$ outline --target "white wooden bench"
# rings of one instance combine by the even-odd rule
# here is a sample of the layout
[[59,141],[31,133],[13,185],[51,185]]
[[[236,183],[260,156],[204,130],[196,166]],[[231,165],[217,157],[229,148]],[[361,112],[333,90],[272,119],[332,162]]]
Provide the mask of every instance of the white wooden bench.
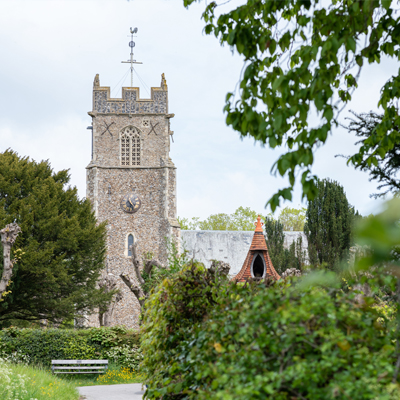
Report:
[[108,367],[108,360],[52,360],[52,372],[55,374],[86,374],[103,373],[107,371]]

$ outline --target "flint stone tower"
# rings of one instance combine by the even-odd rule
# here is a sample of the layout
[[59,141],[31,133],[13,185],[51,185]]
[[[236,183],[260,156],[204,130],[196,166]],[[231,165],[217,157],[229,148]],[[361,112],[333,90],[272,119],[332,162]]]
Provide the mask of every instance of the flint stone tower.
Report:
[[[176,218],[176,168],[169,156],[170,146],[170,137],[173,133],[170,129],[170,120],[175,114],[168,114],[168,92],[166,80],[163,73],[160,87],[151,87],[151,99],[140,99],[139,88],[133,87],[122,88],[122,99],[110,99],[110,88],[100,86],[99,75],[95,77],[93,91],[93,109],[88,113],[92,118],[92,158],[87,168],[87,198],[91,200],[98,222],[107,221],[107,269],[103,275],[112,273],[116,278],[123,297],[115,306],[112,325],[123,324],[129,327],[138,327],[139,305],[135,297],[123,283],[119,276],[122,271],[128,272],[133,279],[134,275],[129,247],[133,242],[137,243],[138,254],[141,258],[145,253],[151,253],[164,264],[167,262],[168,250],[167,240],[179,239],[179,224]],[[98,317],[93,315],[88,323],[92,326],[98,325]]]

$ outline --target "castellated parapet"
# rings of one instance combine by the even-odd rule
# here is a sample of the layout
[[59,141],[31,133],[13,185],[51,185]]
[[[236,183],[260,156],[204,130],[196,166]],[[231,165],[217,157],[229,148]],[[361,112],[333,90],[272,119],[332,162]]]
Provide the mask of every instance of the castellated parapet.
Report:
[[151,99],[140,99],[139,92],[139,88],[135,87],[129,88],[122,88],[122,99],[116,99],[110,98],[110,87],[101,87],[100,84],[98,75],[96,75],[93,92],[93,112],[105,114],[164,114],[168,113],[168,91],[166,81],[163,75],[161,84],[159,88],[151,88]]
[[[168,91],[166,81],[163,74],[160,87],[151,88],[151,99],[140,99],[139,88],[122,88],[122,99],[110,99],[110,87],[100,87],[99,75],[95,76],[93,91],[93,107],[89,114],[92,118],[92,158],[87,168],[87,198],[91,200],[98,222],[107,222],[107,269],[104,274],[114,274],[124,298],[114,306],[113,325],[123,324],[129,327],[137,327],[140,308],[136,299],[119,277],[120,272],[126,272],[134,279],[134,273],[128,247],[128,238],[131,234],[137,246],[139,257],[152,252],[162,263],[167,264],[168,250],[167,242],[179,238],[179,225],[176,219],[176,168],[169,156],[170,146],[170,138],[173,133],[170,129],[170,120],[174,115],[168,113]],[[132,192],[141,199],[141,206],[136,213],[127,213],[121,206],[121,200]],[[89,319],[89,326],[98,326],[98,315],[92,315]]]

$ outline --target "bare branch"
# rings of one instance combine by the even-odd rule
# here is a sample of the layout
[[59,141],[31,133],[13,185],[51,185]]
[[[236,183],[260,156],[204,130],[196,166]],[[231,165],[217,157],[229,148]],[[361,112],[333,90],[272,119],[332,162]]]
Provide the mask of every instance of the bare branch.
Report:
[[138,280],[139,284],[143,285],[145,282],[140,272],[140,261],[137,255],[137,247],[136,249],[137,244],[135,242],[130,248],[132,255],[132,261],[133,265],[137,280]]
[[151,272],[153,267],[155,266],[160,268],[164,268],[164,267],[158,260],[153,258],[154,259],[148,260],[145,262],[144,271],[147,275],[150,275]]
[[[123,272],[120,275],[121,278],[131,291],[136,297],[141,307],[143,306],[145,301],[146,295],[141,287],[146,283],[141,273],[140,268],[140,259],[138,258],[136,244],[135,242],[130,248],[132,256],[132,262],[136,277],[140,285],[136,285],[136,284],[129,275]],[[165,268],[158,260],[154,258],[146,261],[143,270],[144,274],[150,275],[151,272],[154,266],[161,268]]]
[[134,281],[127,274],[121,273],[120,276],[123,281],[131,291],[136,297],[139,302],[140,306],[143,307],[145,299],[145,295],[141,287],[136,285]]

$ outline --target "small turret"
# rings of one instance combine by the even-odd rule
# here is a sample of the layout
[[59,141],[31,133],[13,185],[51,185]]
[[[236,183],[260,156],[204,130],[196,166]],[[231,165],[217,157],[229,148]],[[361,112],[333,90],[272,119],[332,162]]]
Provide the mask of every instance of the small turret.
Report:
[[268,277],[279,279],[281,278],[274,268],[270,258],[264,235],[260,216],[258,216],[255,230],[251,245],[248,253],[240,272],[232,279],[240,282],[244,282],[251,278],[260,279],[264,279]]
[[167,87],[167,82],[165,76],[164,72],[163,74],[162,72],[161,79],[162,77],[161,81],[161,85],[160,86],[162,90],[168,90]]
[[100,86],[99,74],[96,74],[96,75],[94,79],[93,87],[95,88]]

